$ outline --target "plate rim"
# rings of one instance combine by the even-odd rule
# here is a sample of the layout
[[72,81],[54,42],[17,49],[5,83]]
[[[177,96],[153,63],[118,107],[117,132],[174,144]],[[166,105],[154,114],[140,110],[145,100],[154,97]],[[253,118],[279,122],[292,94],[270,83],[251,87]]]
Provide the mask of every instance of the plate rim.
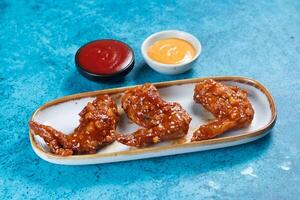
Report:
[[[158,88],[160,88],[177,85],[196,83],[200,81],[208,79],[212,79],[216,81],[232,81],[250,85],[260,90],[267,98],[270,106],[271,114],[271,118],[269,122],[264,126],[256,131],[245,134],[239,135],[229,136],[218,138],[214,138],[206,140],[192,142],[179,144],[172,144],[167,146],[149,147],[137,149],[131,149],[123,151],[117,152],[98,154],[89,154],[79,155],[65,156],[60,156],[47,152],[43,151],[37,144],[34,138],[33,132],[29,127],[29,137],[31,145],[34,151],[37,155],[43,159],[46,157],[50,159],[68,160],[79,159],[101,158],[114,157],[128,155],[135,155],[145,153],[154,153],[166,150],[181,148],[185,148],[199,146],[205,146],[217,144],[222,143],[232,142],[245,139],[248,139],[259,136],[272,129],[276,122],[277,116],[277,110],[275,101],[268,89],[264,85],[257,81],[253,79],[245,77],[239,76],[213,76],[211,77],[194,78],[175,80],[162,82],[152,83],[154,85]],[[140,85],[139,83],[138,85],[114,88],[80,93],[75,94],[61,97],[51,101],[47,102],[35,110],[29,119],[31,120],[35,117],[37,113],[51,106],[71,100],[74,100],[89,97],[94,97],[101,94],[113,94],[120,93],[130,88]]]

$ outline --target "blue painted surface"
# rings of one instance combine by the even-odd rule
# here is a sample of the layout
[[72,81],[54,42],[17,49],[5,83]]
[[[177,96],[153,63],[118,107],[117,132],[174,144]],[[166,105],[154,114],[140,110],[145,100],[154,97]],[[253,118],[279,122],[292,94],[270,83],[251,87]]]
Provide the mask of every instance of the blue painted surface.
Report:
[[[298,199],[300,194],[300,131],[300,93],[300,1],[279,1],[201,1],[100,1],[96,3],[92,1],[38,1],[0,0],[0,134],[0,199],[83,199],[248,199]],[[153,82],[196,77],[205,77],[214,75],[239,75],[253,78],[263,83],[272,93],[277,103],[279,117],[271,135],[252,143],[235,147],[183,155],[111,164],[87,166],[59,166],[48,163],[38,158],[32,150],[29,143],[27,122],[32,112],[43,103],[62,96],[81,92],[143,83],[147,81]],[[73,56],[79,45],[98,38],[113,38],[125,41],[132,46],[136,54],[136,67],[124,81],[113,84],[104,84],[91,82],[80,76],[75,69]],[[139,50],[143,40],[151,33],[167,29],[179,29],[192,33],[202,41],[203,51],[193,70],[179,76],[170,76],[158,74],[145,65]]]

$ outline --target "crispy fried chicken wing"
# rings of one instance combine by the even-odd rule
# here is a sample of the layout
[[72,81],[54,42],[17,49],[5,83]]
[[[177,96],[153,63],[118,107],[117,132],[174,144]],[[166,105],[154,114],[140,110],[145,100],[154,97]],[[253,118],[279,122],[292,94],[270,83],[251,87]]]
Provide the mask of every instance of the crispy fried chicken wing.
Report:
[[84,109],[80,113],[80,125],[76,128],[72,134],[66,135],[60,132],[49,126],[39,124],[39,123],[32,121],[29,122],[30,128],[38,135],[44,139],[52,153],[63,156],[66,156],[76,154],[88,154],[95,153],[97,150],[105,145],[112,143],[115,139],[115,131],[117,123],[119,118],[116,103],[107,95],[101,95],[96,98],[92,103],[88,103]]
[[146,84],[127,90],[122,98],[122,107],[130,120],[143,127],[135,132],[129,135],[123,135],[119,134],[117,140],[125,145],[137,147],[142,147],[157,143],[163,141],[182,137],[186,135],[188,131],[191,118],[186,111],[182,108],[180,104],[176,103],[165,102],[160,96],[157,90],[154,85],[150,84]]
[[197,141],[212,138],[217,136],[229,130],[236,129],[250,125],[252,121],[254,115],[254,111],[249,101],[247,96],[247,92],[237,87],[230,86],[226,86],[213,80],[209,79],[196,84],[194,95],[195,102],[200,103],[203,107],[214,115],[216,119],[203,125],[193,133],[192,141]]

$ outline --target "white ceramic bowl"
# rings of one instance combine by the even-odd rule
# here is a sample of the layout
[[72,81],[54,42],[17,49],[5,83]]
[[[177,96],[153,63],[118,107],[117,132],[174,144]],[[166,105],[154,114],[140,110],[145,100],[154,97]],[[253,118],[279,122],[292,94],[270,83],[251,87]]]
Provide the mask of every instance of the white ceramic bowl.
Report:
[[[192,68],[192,67],[191,63],[196,60],[199,56],[201,52],[202,46],[201,48],[201,44],[198,39],[194,36],[186,32],[175,30],[168,30],[159,32],[156,33],[151,35],[147,38],[144,41],[141,47],[141,51],[144,58],[146,62],[151,68],[160,73],[173,75],[182,73],[187,71]],[[169,38],[177,38],[185,40],[191,43],[195,49],[196,50],[196,54],[192,60],[183,63],[175,64],[165,64],[158,62],[154,60],[149,57],[147,51],[150,46],[157,41],[162,39],[166,39]]]

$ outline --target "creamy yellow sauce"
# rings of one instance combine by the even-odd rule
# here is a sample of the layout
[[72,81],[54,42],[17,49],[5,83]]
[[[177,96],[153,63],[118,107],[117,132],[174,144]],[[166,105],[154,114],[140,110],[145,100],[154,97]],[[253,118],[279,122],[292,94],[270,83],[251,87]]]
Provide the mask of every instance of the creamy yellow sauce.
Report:
[[158,62],[166,64],[176,64],[183,63],[189,61],[195,57],[196,51],[192,44],[191,44],[185,40],[177,38],[169,38],[167,39],[162,39],[157,41],[148,48],[148,56],[152,59]]

